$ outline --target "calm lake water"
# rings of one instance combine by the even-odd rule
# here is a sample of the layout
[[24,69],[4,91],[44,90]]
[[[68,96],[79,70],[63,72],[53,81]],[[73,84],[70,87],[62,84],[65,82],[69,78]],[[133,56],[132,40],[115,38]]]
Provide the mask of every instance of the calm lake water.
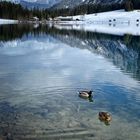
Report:
[[[140,140],[140,37],[131,35],[117,36],[81,31],[61,29],[57,29],[53,27],[25,25],[4,25],[0,27],[0,139],[3,139],[7,137],[7,140],[61,140],[114,140]],[[111,114],[112,118],[110,125],[106,125],[98,119],[98,113],[101,111],[106,111]],[[77,92],[85,89],[94,91],[92,101],[86,100],[79,97]]]

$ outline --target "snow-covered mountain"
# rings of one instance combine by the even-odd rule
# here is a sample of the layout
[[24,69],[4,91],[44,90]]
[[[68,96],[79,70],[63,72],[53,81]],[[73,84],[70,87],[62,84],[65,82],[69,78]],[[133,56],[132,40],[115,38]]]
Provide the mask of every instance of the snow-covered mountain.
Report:
[[36,7],[43,8],[49,8],[53,6],[53,5],[58,3],[60,0],[20,0],[20,4],[25,7],[32,8]]
[[107,4],[120,3],[124,1],[125,0],[60,0],[62,1],[54,5],[54,8],[59,8],[57,9],[64,8],[70,8],[74,7],[78,5],[85,4]]
[[1,1],[10,1],[15,3],[19,3],[25,7],[27,6],[29,8],[37,7],[42,8],[49,8],[51,7],[60,9],[58,8],[71,8],[81,4],[105,4],[120,3],[124,1],[125,0],[0,0]]
[[56,4],[60,2],[62,0],[0,0],[1,1],[7,1],[12,2],[18,4],[20,3],[22,6],[30,8],[38,7],[41,8],[47,8],[51,7]]
[[0,0],[1,1],[5,1],[15,3],[17,4],[20,3],[20,0]]

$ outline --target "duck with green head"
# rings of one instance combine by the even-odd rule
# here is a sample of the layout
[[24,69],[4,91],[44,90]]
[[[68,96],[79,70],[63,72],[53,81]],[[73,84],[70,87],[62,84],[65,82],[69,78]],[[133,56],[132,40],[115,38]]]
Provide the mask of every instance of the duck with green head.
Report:
[[78,94],[79,92],[79,97],[83,99],[87,99],[91,102],[93,102],[92,97],[92,92],[94,91],[88,91],[84,90],[86,91],[79,91]]
[[88,98],[92,96],[92,92],[94,91],[79,91],[79,96],[82,97]]

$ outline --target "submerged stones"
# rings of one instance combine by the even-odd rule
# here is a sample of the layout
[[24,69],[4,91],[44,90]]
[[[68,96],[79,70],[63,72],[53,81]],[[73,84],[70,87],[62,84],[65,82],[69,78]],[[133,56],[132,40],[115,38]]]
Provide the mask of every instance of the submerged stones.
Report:
[[8,132],[4,133],[1,137],[0,135],[0,140],[13,140],[13,137],[11,133],[6,133]]

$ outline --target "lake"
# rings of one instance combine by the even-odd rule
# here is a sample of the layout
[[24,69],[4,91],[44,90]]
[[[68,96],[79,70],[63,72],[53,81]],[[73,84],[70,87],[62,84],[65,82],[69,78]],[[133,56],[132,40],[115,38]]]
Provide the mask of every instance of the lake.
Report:
[[[82,30],[71,30],[63,28],[59,29],[52,26],[24,25],[21,24],[17,25],[1,25],[0,28],[0,139],[15,140],[71,140],[139,140],[140,138],[140,36],[134,36],[129,34],[119,35],[113,35],[93,32]],[[107,124],[99,120],[98,114],[102,111],[108,112],[112,117],[111,123]],[[78,96],[78,91],[82,90],[93,90],[93,94],[92,99],[83,99]]]

